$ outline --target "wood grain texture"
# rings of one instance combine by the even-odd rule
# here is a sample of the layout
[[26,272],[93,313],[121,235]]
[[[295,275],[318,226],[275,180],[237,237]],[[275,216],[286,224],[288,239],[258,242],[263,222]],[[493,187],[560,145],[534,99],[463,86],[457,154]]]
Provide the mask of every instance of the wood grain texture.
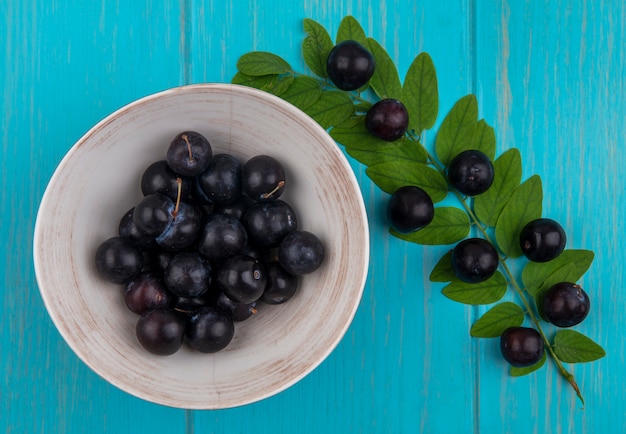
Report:
[[[621,331],[624,305],[625,179],[626,156],[622,123],[626,116],[626,61],[624,51],[626,16],[621,1],[453,0],[444,2],[355,0],[287,2],[272,0],[185,0],[129,2],[29,1],[0,1],[0,114],[2,145],[0,242],[3,247],[0,332],[0,428],[9,433],[72,432],[295,432],[363,432],[586,433],[626,431],[625,346]],[[309,16],[334,32],[345,14],[353,14],[397,61],[401,77],[420,50],[429,52],[437,69],[440,87],[440,113],[437,125],[456,100],[473,91],[478,97],[480,115],[496,129],[498,154],[513,146],[521,150],[525,178],[537,172],[544,181],[544,214],[562,222],[568,234],[568,247],[594,249],[596,260],[581,282],[592,299],[592,313],[577,329],[607,348],[607,358],[588,364],[571,366],[586,398],[585,410],[550,363],[533,375],[512,380],[493,340],[471,339],[468,327],[486,308],[468,308],[441,296],[441,285],[428,283],[428,274],[446,248],[413,246],[387,236],[383,207],[387,198],[367,179],[362,166],[351,160],[363,193],[371,225],[371,268],[363,300],[348,334],[327,360],[301,382],[277,396],[249,406],[221,411],[179,411],[143,402],[115,389],[86,368],[59,337],[42,305],[32,267],[32,233],[38,204],[50,175],[66,151],[93,124],[117,108],[141,96],[179,84],[209,81],[226,82],[234,75],[237,57],[253,49],[277,52],[299,70],[305,69],[301,54],[302,20]],[[433,145],[434,132],[426,133],[426,144]]]

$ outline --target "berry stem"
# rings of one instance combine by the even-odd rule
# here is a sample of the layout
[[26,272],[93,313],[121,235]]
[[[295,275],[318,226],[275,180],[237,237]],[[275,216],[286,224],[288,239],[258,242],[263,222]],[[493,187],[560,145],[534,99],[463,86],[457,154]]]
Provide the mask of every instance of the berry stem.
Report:
[[186,134],[183,134],[181,137],[186,143],[188,151],[189,159],[190,162],[193,162],[194,160],[192,151],[192,147]]
[[286,181],[282,180],[280,181],[279,181],[276,187],[271,191],[267,193],[262,194],[261,197],[263,199],[267,199],[271,197],[273,195],[279,190],[284,187]]
[[182,180],[181,176],[176,178],[177,186],[177,197],[175,207],[173,211],[172,212],[172,217],[175,219],[177,217],[179,210],[182,194]]
[[[499,261],[506,277],[517,294],[527,313],[531,321],[537,329],[544,342],[544,346],[550,354],[560,373],[568,382],[572,387],[583,405],[585,401],[573,375],[564,367],[561,361],[556,354],[536,315],[523,290],[515,278],[506,261],[506,257],[498,250]],[[483,224],[474,213],[466,198],[453,188],[450,189],[452,191],[470,217],[471,220],[479,230],[484,238],[493,245],[498,246],[492,241]],[[446,173],[444,168],[427,149],[426,152],[430,163],[447,179]],[[410,138],[416,140],[415,135]]]

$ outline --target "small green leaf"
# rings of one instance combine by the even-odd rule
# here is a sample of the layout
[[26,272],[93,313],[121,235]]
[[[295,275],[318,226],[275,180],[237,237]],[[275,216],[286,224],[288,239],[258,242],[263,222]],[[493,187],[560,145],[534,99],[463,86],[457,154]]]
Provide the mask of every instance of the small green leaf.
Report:
[[327,128],[342,122],[354,113],[354,105],[351,98],[345,92],[335,91],[325,91],[317,101],[306,109],[306,113],[319,123],[322,127]]
[[367,37],[363,29],[358,21],[352,16],[345,16],[341,21],[338,30],[336,38],[336,43],[338,44],[346,40],[352,40],[358,42],[362,45],[367,49],[368,47]]
[[292,84],[280,97],[303,110],[305,110],[317,101],[322,95],[323,91],[318,81],[312,78],[303,76],[299,76],[294,79]]
[[603,348],[592,340],[581,333],[571,330],[562,330],[557,332],[554,339],[553,348],[555,353],[562,362],[571,363],[588,362],[596,360],[605,356],[606,354]]
[[577,274],[577,270],[575,265],[571,263],[566,263],[562,267],[554,269],[552,273],[546,276],[542,282],[536,285],[526,286],[527,292],[533,296],[538,297],[546,290],[557,283],[564,282],[570,282],[575,283],[576,281],[571,278]]
[[541,180],[538,175],[534,175],[523,183],[514,191],[501,213],[496,224],[495,231],[496,238],[498,245],[504,254],[510,257],[518,257],[522,255],[519,240],[521,229],[530,221],[541,217],[543,196]]
[[479,150],[489,157],[492,162],[495,157],[496,147],[496,141],[495,132],[493,128],[487,124],[485,120],[480,120],[478,123],[472,142],[473,142],[473,149]]
[[406,107],[409,114],[409,129],[413,129],[418,136],[423,130],[432,128],[436,120],[438,112],[438,86],[435,68],[431,58],[427,53],[420,53],[414,60],[407,71],[402,90],[402,100]]
[[367,176],[382,190],[392,195],[400,187],[410,185],[420,187],[428,193],[435,204],[446,197],[448,190],[447,182],[444,176],[436,170],[426,164],[396,161],[372,165],[366,169]]
[[399,144],[392,144],[383,141],[377,146],[371,146],[371,143],[365,142],[345,147],[347,153],[355,159],[363,164],[370,166],[385,163],[395,162],[400,163],[418,163],[422,164],[426,163],[426,156],[425,151],[422,145],[407,139],[403,139]]
[[494,275],[485,281],[478,283],[468,283],[460,281],[456,281],[449,284],[443,288],[442,293],[450,299],[461,303],[473,305],[489,304],[497,302],[505,295],[507,288],[507,283],[505,278],[498,270]]
[[260,76],[253,76],[247,75],[241,72],[237,72],[231,81],[234,85],[235,84],[243,85],[259,89],[271,83],[277,82],[279,79],[279,75],[275,74]]
[[452,267],[451,256],[451,251],[447,251],[438,262],[433,269],[430,274],[429,279],[432,282],[450,282],[459,280],[456,276]]
[[394,236],[400,239],[418,244],[427,245],[445,245],[452,244],[463,239],[469,234],[470,228],[470,221],[467,213],[460,209],[455,207],[435,207],[434,219],[426,226],[418,231],[407,234],[400,233],[390,228],[390,233]]
[[305,62],[312,72],[319,76],[324,78],[328,77],[326,69],[326,63],[328,55],[333,47],[331,37],[323,26],[312,19],[304,18],[304,29],[308,36],[304,39],[302,47],[303,55]]
[[501,336],[504,331],[510,327],[516,327],[521,326],[524,320],[524,312],[520,306],[511,302],[503,302],[493,307],[479,318],[472,326],[470,330],[470,335],[474,337],[487,338],[492,338]]
[[437,135],[435,145],[435,151],[437,156],[442,163],[447,166],[457,154],[463,151],[468,150],[473,148],[473,141],[478,122],[478,107],[475,95],[470,94],[457,101],[451,110],[443,120]]
[[509,370],[509,374],[514,377],[518,377],[522,376],[527,375],[541,368],[545,364],[546,358],[546,352],[544,351],[541,359],[536,363],[530,366],[526,367],[517,367],[511,366]]
[[396,66],[384,48],[374,39],[368,37],[368,44],[370,51],[375,59],[375,68],[374,73],[369,83],[371,87],[379,98],[383,99],[388,98],[402,99],[402,87]]
[[508,201],[511,195],[520,184],[522,173],[521,157],[518,149],[511,148],[498,157],[494,162],[494,179],[492,185],[486,192],[479,195],[474,198],[474,210],[480,221],[490,226],[495,226],[502,210]]
[[284,59],[270,52],[256,51],[244,54],[239,59],[236,66],[239,71],[247,75],[254,76],[260,76],[274,74],[285,74],[291,71],[291,67]]
[[558,257],[550,261],[541,263],[537,262],[528,262],[522,271],[522,280],[527,290],[532,293],[537,293],[548,279],[558,273],[569,265],[573,265],[575,268],[567,268],[568,273],[566,281],[576,283],[584,274],[590,266],[594,258],[594,253],[588,250],[566,249]]

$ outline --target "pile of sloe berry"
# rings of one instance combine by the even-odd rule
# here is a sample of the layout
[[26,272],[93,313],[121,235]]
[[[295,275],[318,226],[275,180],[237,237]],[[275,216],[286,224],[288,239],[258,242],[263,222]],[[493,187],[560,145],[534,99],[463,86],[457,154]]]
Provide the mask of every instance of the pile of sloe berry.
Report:
[[136,326],[137,339],[146,350],[157,355],[169,355],[177,352],[185,341],[198,352],[212,353],[222,350],[231,342],[235,331],[234,323],[248,319],[256,312],[257,303],[280,304],[292,298],[298,287],[300,277],[319,269],[324,259],[324,246],[316,235],[298,228],[297,214],[286,201],[279,199],[285,188],[285,170],[281,163],[269,155],[257,155],[244,162],[227,153],[213,155],[211,144],[202,134],[192,131],[184,131],[175,136],[167,149],[166,159],[157,161],[147,167],[141,177],[142,199],[121,217],[118,235],[101,242],[95,254],[95,264],[100,275],[112,283],[123,285],[125,303],[128,309],[139,316]]

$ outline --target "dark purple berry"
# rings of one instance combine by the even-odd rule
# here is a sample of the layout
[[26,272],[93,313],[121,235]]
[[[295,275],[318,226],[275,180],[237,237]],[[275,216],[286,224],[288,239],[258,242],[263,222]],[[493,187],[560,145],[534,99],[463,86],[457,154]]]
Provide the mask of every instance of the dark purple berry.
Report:
[[359,43],[353,40],[345,40],[332,48],[327,58],[326,69],[328,75],[330,79],[336,87],[342,90],[350,91],[358,89],[365,85],[373,75],[375,68],[375,61],[373,55]]
[[199,239],[198,250],[203,256],[212,261],[222,261],[241,252],[245,248],[248,238],[246,231],[240,220],[223,214],[212,214],[204,221],[202,232]]
[[123,238],[127,238],[134,242],[140,249],[148,249],[153,247],[157,244],[153,236],[148,234],[138,228],[134,222],[133,218],[134,208],[129,209],[120,220],[118,230],[119,236]]
[[496,271],[499,264],[499,258],[496,249],[487,241],[481,238],[470,238],[462,241],[454,248],[451,255],[452,267],[456,276],[461,280],[468,283],[477,283],[482,282],[490,278]]
[[394,99],[384,99],[374,104],[367,112],[365,119],[365,125],[367,129],[371,134],[380,139],[385,141],[392,142],[397,140],[404,136],[407,130],[409,121],[408,112],[403,103]]
[[277,199],[283,192],[286,180],[285,171],[281,163],[273,157],[266,155],[258,155],[248,160],[244,165],[242,169],[242,187],[243,191],[247,196],[256,201],[270,200]]
[[211,282],[211,264],[197,253],[189,252],[181,252],[172,257],[164,273],[164,280],[168,289],[176,295],[184,297],[195,297],[203,294],[210,288]]
[[281,266],[288,272],[295,275],[301,275],[310,273],[318,269],[323,262],[325,254],[323,244],[317,236],[307,231],[297,230],[284,237],[279,246],[278,253],[278,260]]
[[267,304],[281,304],[292,298],[296,292],[298,285],[298,277],[287,272],[276,262],[269,263],[265,263],[265,267],[267,276],[267,286],[260,300]]
[[523,327],[511,327],[504,331],[500,339],[500,346],[501,352],[505,360],[514,367],[524,367],[531,366],[540,361],[544,353],[544,343],[540,335],[535,329]]
[[177,209],[172,212],[173,217],[170,223],[155,239],[159,246],[167,250],[174,251],[179,251],[187,248],[193,245],[196,241],[200,232],[202,223],[202,212],[196,207],[180,201]]
[[210,143],[202,134],[192,131],[186,131],[180,133],[173,139],[168,148],[166,156],[167,162],[171,169],[177,174],[185,176],[194,176],[198,175],[208,167],[212,157],[212,149]]
[[252,244],[265,248],[277,247],[283,238],[288,234],[297,229],[297,220],[296,213],[290,205],[280,199],[273,201],[268,201],[258,202],[249,207],[242,217],[242,222],[245,227],[249,238]]
[[178,194],[178,178],[181,178],[181,197],[187,199],[191,193],[192,181],[188,178],[181,177],[170,168],[166,160],[159,160],[148,166],[144,172],[141,179],[141,190],[144,196],[156,193],[164,194],[174,201],[176,201]]
[[233,300],[240,303],[247,304],[257,301],[262,295],[266,285],[267,280],[264,268],[258,261],[250,257],[242,255],[236,255],[228,259],[219,266],[216,277],[217,285],[220,290],[226,295]]
[[545,218],[541,218],[532,221],[525,225],[520,233],[520,246],[523,253],[530,261],[537,262],[547,262],[557,257],[564,250],[566,242],[566,235],[564,230],[560,224],[552,219]]
[[141,345],[150,352],[157,355],[171,355],[178,351],[182,344],[185,335],[186,325],[186,317],[180,313],[168,308],[159,308],[147,311],[141,315],[136,325],[136,335]]
[[147,272],[143,272],[125,286],[124,297],[125,303],[129,310],[140,315],[149,310],[161,307],[165,307],[169,306],[170,300],[170,295],[165,286],[161,278],[154,274]]
[[221,308],[230,313],[233,321],[236,322],[240,322],[245,320],[249,318],[257,312],[256,306],[258,302],[246,303],[240,303],[233,300],[221,292],[218,296],[216,301],[216,305]]
[[242,165],[238,159],[232,155],[228,154],[218,154],[213,157],[207,168],[198,177],[199,186],[200,186],[210,201],[214,203],[228,203],[233,201],[240,197],[242,193],[241,183]]
[[167,196],[159,193],[154,193],[143,198],[135,207],[133,213],[133,222],[139,230],[150,236],[157,236],[163,232],[171,223],[173,219],[173,212],[175,208],[175,202]]
[[214,353],[223,349],[230,343],[234,335],[234,326],[233,321],[229,313],[218,307],[209,306],[198,309],[190,316],[186,332],[187,340],[192,348],[203,353]]
[[566,282],[562,282],[554,285],[545,292],[542,298],[541,308],[544,316],[551,323],[559,327],[571,327],[580,323],[587,317],[590,309],[590,301],[588,296],[584,290],[577,284]]
[[101,276],[113,283],[120,284],[125,284],[137,276],[141,272],[144,265],[144,261],[143,254],[130,239],[118,237],[108,238],[98,248],[95,255],[95,261],[96,267]]
[[489,158],[483,152],[476,150],[467,150],[457,155],[450,163],[448,169],[448,176],[450,184],[461,193],[468,196],[475,196],[483,193],[487,191],[493,183],[494,175],[494,170],[493,165]]
[[395,191],[391,196],[387,205],[387,217],[392,227],[399,232],[404,233],[412,232],[420,229],[429,224],[432,220],[434,216],[434,207],[432,199],[425,191],[418,187],[414,186],[404,186]]

